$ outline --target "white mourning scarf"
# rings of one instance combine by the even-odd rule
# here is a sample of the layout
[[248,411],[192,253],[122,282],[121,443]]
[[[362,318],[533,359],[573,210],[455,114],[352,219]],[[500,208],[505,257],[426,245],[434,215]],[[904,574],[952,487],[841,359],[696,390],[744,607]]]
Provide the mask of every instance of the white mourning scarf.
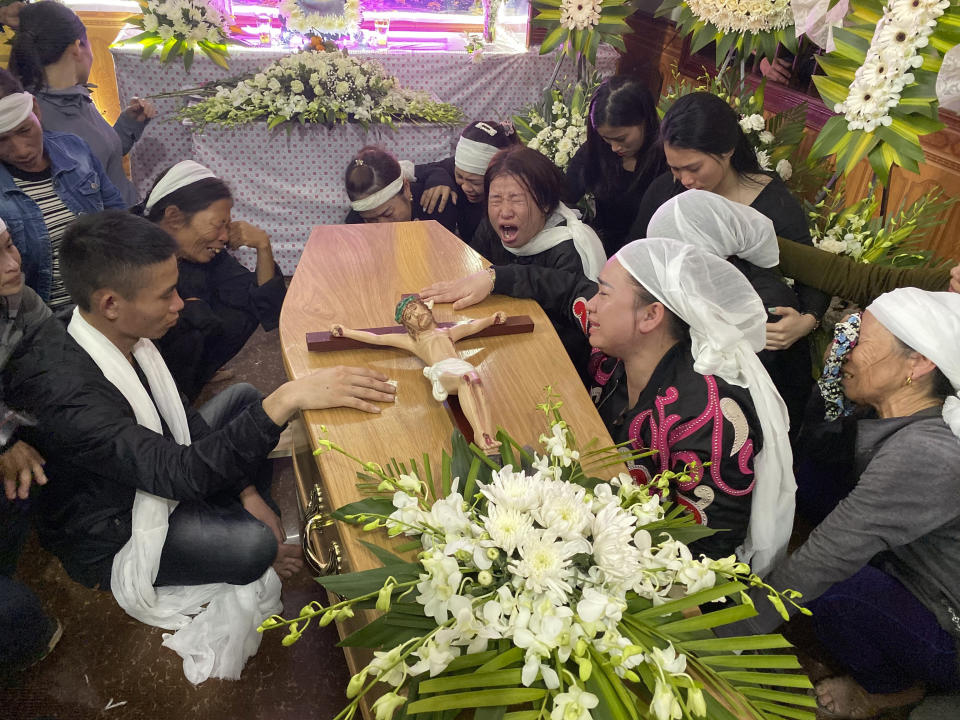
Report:
[[723,258],[736,256],[756,266],[766,268],[776,267],[779,263],[779,248],[772,220],[753,208],[727,199],[715,193],[702,190],[689,190],[671,198],[658,208],[649,222],[646,235],[650,237],[663,237],[683,241]]
[[[402,160],[398,162],[402,173],[393,181],[379,190],[369,195],[351,202],[351,209],[357,212],[372,210],[379,207],[390,200],[402,191],[405,179],[411,182],[416,182],[415,167],[412,161]],[[363,164],[359,159],[353,162]]]
[[22,92],[7,95],[0,99],[0,133],[5,133],[14,129],[30,115],[33,109],[34,98],[30,93]]
[[[901,341],[933,362],[947,378],[955,391],[960,391],[960,355],[957,351],[957,345],[960,338],[960,294],[949,292],[934,292],[908,287],[894,290],[880,296],[866,308],[888,330]],[[956,437],[960,438],[960,393],[947,397],[942,409],[942,417]]]
[[755,485],[752,494],[750,519],[744,544],[737,551],[738,557],[761,575],[771,570],[784,555],[793,525],[796,486],[792,468],[792,454],[788,436],[789,423],[786,407],[756,353],[764,348],[767,316],[762,302],[742,273],[723,259],[672,239],[651,238],[628,243],[615,257],[639,283],[690,327],[691,345],[695,371],[703,375],[712,374],[731,384],[748,388],[762,431],[762,448],[754,460]]
[[192,160],[184,160],[171,167],[156,184],[150,193],[144,207],[145,211],[149,212],[159,201],[176,191],[204,179],[216,177],[213,172],[206,167]]
[[544,252],[568,240],[572,240],[583,265],[583,274],[595,282],[606,261],[606,255],[601,241],[594,230],[580,220],[578,214],[560,202],[557,208],[546,221],[543,229],[526,244],[518,248],[502,245],[506,250],[517,256],[529,256]]
[[[178,503],[138,490],[134,500],[131,538],[117,554],[112,564],[111,589],[118,603],[128,614],[147,624],[176,632],[164,635],[163,644],[182,656],[185,675],[194,685],[211,677],[238,679],[247,659],[257,651],[261,638],[256,628],[264,618],[281,611],[279,578],[270,567],[259,580],[244,586],[223,583],[176,587],[153,587],[168,526],[168,517]],[[146,377],[156,406],[140,381],[134,368],[117,347],[87,322],[76,307],[67,331],[91,357],[109,381],[121,392],[134,411],[138,424],[162,434],[161,414],[177,443],[188,446],[191,441],[186,414],[174,381],[159,352],[149,339],[140,339],[134,347],[133,355]]]

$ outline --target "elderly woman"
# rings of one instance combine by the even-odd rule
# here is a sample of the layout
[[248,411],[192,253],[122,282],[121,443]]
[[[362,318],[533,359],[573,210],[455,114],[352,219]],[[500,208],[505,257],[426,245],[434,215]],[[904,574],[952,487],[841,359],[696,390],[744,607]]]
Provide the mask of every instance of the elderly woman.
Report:
[[[653,215],[647,228],[650,237],[668,237],[695,245],[730,262],[743,273],[761,298],[768,314],[768,323],[775,325],[782,320],[775,310],[784,308],[799,309],[799,299],[777,270],[780,257],[773,221],[753,208],[705,190],[689,190],[667,200]],[[813,382],[809,347],[807,343],[795,343],[786,348],[761,350],[759,357],[785,402],[789,413],[791,438],[795,440],[800,427]]]
[[[798,589],[813,613],[812,620],[819,641],[847,675],[822,679],[816,686],[819,703],[832,717],[868,718],[885,709],[918,701],[925,689],[956,688],[960,683],[957,642],[960,638],[960,444],[960,365],[956,350],[960,337],[960,295],[904,287],[881,296],[863,312],[858,340],[843,365],[843,390],[850,400],[873,409],[877,417],[858,421],[854,458],[860,474],[852,490],[813,531],[805,543],[768,577],[773,587]],[[770,633],[782,620],[776,612],[759,604],[761,615],[731,627],[727,632]]]
[[755,353],[764,347],[766,313],[759,297],[741,273],[725,260],[679,241],[659,238],[630,242],[608,261],[598,279],[599,291],[587,304],[590,344],[598,351],[592,363],[595,380],[590,392],[614,440],[636,450],[655,449],[657,454],[632,462],[631,474],[642,483],[664,471],[690,469],[690,480],[672,488],[675,499],[692,511],[700,523],[723,531],[691,544],[692,549],[717,558],[735,553],[762,574],[784,553],[792,525],[794,486],[785,406]]
[[[274,260],[269,235],[248,222],[231,220],[233,201],[229,187],[207,168],[188,159],[174,165],[159,176],[141,209],[147,219],[157,224],[177,241],[179,266],[178,292],[185,303],[177,324],[156,343],[180,390],[192,401],[221,367],[240,350],[259,325],[268,331],[277,328],[286,289],[283,277]],[[256,269],[251,273],[225,250],[246,246],[256,251]]]
[[41,124],[42,113],[34,97],[24,91],[19,81],[7,71],[0,69],[0,213],[21,256],[26,284],[55,310],[69,306],[71,301],[61,281],[59,269],[59,245],[66,227],[79,215],[111,208],[125,208],[126,204],[86,142],[74,135],[43,130]]

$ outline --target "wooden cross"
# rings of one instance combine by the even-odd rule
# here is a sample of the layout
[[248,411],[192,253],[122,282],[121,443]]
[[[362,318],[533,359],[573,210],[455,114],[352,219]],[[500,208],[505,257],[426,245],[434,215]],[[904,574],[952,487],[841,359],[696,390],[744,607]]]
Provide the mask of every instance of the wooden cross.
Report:
[[[308,350],[315,352],[325,352],[374,347],[363,342],[345,337],[332,337],[330,331],[306,333],[306,341]],[[533,332],[534,326],[533,320],[526,315],[509,316],[504,323],[491,326],[474,334],[472,338],[509,335]],[[401,325],[364,329],[367,332],[379,335],[395,333],[407,333],[406,329]],[[458,324],[453,322],[437,323],[438,328],[448,328]]]

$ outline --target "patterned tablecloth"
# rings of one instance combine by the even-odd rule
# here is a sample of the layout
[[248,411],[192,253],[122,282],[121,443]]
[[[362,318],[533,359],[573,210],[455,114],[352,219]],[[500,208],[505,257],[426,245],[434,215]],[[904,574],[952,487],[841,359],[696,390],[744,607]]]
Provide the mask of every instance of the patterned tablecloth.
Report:
[[[130,155],[133,181],[143,195],[159,172],[179,160],[194,157],[230,183],[237,200],[236,216],[261,226],[271,234],[285,273],[292,273],[312,225],[341,222],[348,204],[342,185],[342,173],[353,154],[365,144],[379,144],[416,163],[438,160],[450,155],[460,128],[404,126],[395,131],[374,129],[367,133],[355,125],[328,130],[322,127],[298,128],[288,135],[283,129],[269,133],[260,125],[229,131],[209,129],[197,136],[182,124],[166,121],[182,101],[178,99],[158,99],[159,118],[150,124]],[[375,58],[406,87],[425,90],[462,108],[468,119],[507,120],[514,113],[539,98],[555,67],[556,54],[540,56],[536,48],[524,53],[486,52],[480,62],[462,52],[392,50],[388,52],[352,51],[352,55]],[[141,61],[139,46],[112,47],[121,105],[134,96],[147,96],[254,71],[288,53],[279,49],[231,48],[230,71],[224,71],[198,52],[189,74],[178,61],[162,66],[157,56]],[[602,46],[598,55],[598,69],[605,74],[613,73],[617,55],[610,47]],[[560,75],[572,74],[572,65],[566,60]]]

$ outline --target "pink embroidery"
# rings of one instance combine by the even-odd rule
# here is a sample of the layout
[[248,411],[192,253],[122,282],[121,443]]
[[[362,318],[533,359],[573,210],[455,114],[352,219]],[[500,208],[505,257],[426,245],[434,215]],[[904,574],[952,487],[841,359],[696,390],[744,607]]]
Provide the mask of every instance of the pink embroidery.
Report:
[[588,371],[593,376],[596,383],[601,387],[605,386],[612,376],[613,373],[619,365],[619,361],[611,368],[610,372],[605,372],[602,365],[607,358],[600,350],[593,348],[590,359],[588,363]]
[[[709,470],[711,479],[718,489],[731,496],[745,496],[754,489],[755,479],[746,489],[738,490],[726,484],[721,476],[724,418],[721,411],[719,393],[715,377],[705,374],[704,379],[707,386],[708,401],[702,413],[687,423],[679,424],[680,416],[676,414],[667,414],[666,407],[679,399],[679,392],[674,386],[668,387],[662,396],[657,396],[654,404],[655,408],[639,413],[630,424],[629,433],[635,449],[647,447],[658,451],[657,460],[660,472],[679,466],[694,463],[691,481],[679,485],[678,490],[685,492],[697,486],[703,480],[703,467],[694,451],[680,449],[673,451],[673,447],[711,423],[710,461]],[[748,440],[738,455],[738,466],[743,474],[753,474],[748,465],[753,456],[753,443]],[[642,442],[644,424],[649,425],[649,443]],[[703,514],[697,511],[698,517]]]
[[738,465],[741,472],[746,475],[752,475],[753,471],[750,466],[753,456],[753,440],[748,438],[738,454]]

